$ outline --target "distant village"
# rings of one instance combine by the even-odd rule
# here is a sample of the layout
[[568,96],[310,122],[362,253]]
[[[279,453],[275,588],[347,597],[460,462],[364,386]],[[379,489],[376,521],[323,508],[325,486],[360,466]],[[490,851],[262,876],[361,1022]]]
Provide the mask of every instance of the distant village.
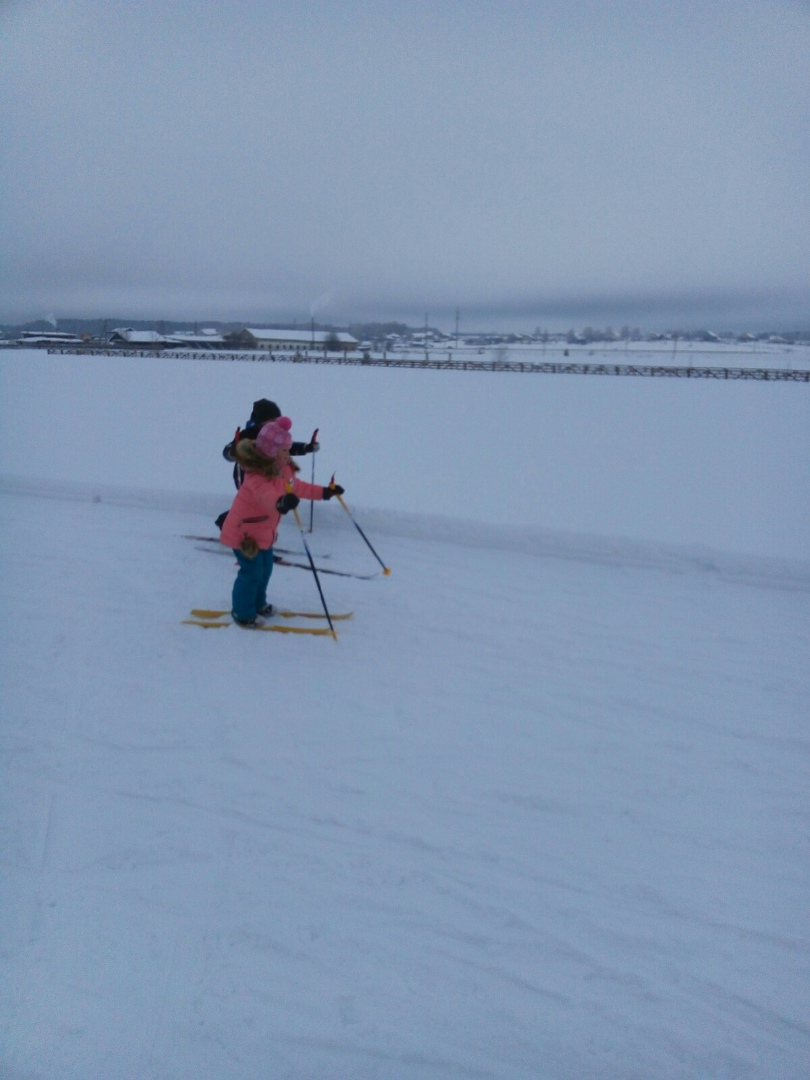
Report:
[[400,323],[376,323],[352,325],[345,329],[312,325],[275,327],[212,323],[203,327],[157,322],[115,326],[108,320],[39,321],[21,326],[0,326],[0,347],[77,348],[168,351],[263,350],[274,355],[324,353],[383,354],[400,352],[470,350],[482,352],[526,348],[609,345],[670,342],[676,349],[678,342],[727,344],[810,344],[810,332],[716,332],[708,329],[646,333],[626,325],[619,331],[589,327],[554,333],[538,328],[532,333],[487,332],[473,333],[447,333],[428,326],[416,329]]

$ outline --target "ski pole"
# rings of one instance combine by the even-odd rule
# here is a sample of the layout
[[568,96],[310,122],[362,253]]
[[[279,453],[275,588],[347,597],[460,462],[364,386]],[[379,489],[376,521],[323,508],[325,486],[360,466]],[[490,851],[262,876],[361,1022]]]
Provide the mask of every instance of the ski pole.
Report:
[[[387,567],[374,548],[352,513],[341,495],[337,494],[336,496],[341,505],[348,515],[355,527],[370,550],[382,567],[384,575],[387,576],[391,574],[391,569]],[[334,484],[334,474],[331,483]]]
[[[314,509],[314,500],[310,500],[310,524],[309,531],[311,535],[313,531]],[[315,480],[315,455],[313,450],[311,465],[311,481],[314,486]],[[315,443],[318,435],[319,429],[315,429],[312,437],[311,444]]]
[[303,544],[316,584],[324,611],[327,620],[330,628],[331,635],[336,642],[337,640],[337,634],[334,628],[330,614],[328,610],[313,558],[306,540],[306,536],[302,524],[300,516],[296,506],[293,510],[294,516],[300,532]]

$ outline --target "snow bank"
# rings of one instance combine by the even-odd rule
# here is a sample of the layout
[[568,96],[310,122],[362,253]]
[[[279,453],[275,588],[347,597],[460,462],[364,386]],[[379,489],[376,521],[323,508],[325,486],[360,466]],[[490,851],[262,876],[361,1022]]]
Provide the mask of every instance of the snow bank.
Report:
[[599,536],[689,545],[762,556],[810,558],[810,386],[803,384],[722,383],[348,368],[283,364],[198,362],[162,357],[140,359],[49,356],[36,351],[0,354],[0,471],[4,474],[203,493],[229,490],[228,468],[218,454],[257,397],[272,397],[294,418],[296,437],[307,438],[319,426],[323,450],[317,457],[317,478],[326,481],[335,469],[355,506]]

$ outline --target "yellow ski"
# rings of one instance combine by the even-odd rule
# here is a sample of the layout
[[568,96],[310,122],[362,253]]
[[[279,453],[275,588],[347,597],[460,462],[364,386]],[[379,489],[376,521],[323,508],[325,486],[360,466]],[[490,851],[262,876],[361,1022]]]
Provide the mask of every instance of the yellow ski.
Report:
[[[270,618],[280,617],[286,618],[326,619],[325,613],[300,612],[285,610],[274,610]],[[190,614],[197,619],[210,620],[226,617],[230,617],[230,610],[199,609],[192,609]],[[336,620],[344,620],[349,619],[353,616],[352,612],[340,614],[332,614],[331,619]]]
[[[264,631],[322,636],[330,636],[337,640],[337,633],[327,628],[302,627],[285,625],[272,625],[264,624],[245,628],[254,631]],[[186,619],[181,622],[186,625],[193,625],[205,628],[226,628],[232,625],[231,621],[220,621],[208,619]]]

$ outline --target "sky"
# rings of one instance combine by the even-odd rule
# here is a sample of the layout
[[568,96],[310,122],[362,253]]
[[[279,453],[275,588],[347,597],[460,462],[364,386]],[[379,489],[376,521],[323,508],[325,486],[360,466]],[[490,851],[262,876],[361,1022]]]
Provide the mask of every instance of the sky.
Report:
[[810,5],[792,0],[642,2],[423,2],[139,0],[0,1],[0,321],[89,316],[347,323],[396,319],[452,329],[458,310],[461,329],[636,325],[646,328],[801,329],[810,324]]

